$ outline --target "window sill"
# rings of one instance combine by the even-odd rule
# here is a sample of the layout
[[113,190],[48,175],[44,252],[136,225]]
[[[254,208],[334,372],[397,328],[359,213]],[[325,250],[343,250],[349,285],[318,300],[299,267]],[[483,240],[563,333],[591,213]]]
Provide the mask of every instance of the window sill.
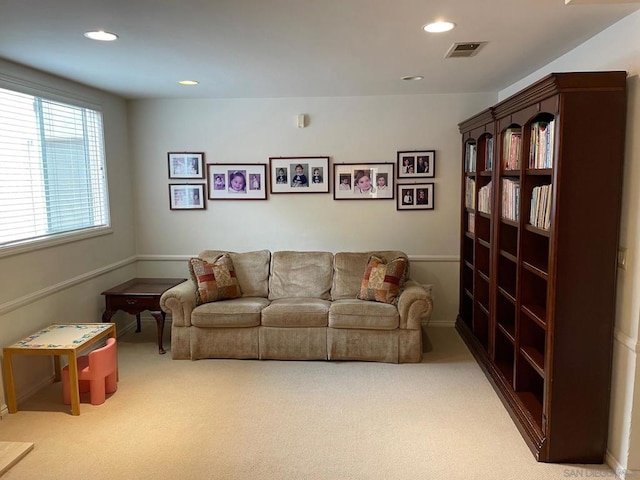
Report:
[[109,226],[105,227],[97,227],[76,232],[72,232],[65,234],[59,234],[41,238],[19,242],[0,247],[0,258],[29,252],[58,245],[68,244],[77,241],[113,233],[112,227]]

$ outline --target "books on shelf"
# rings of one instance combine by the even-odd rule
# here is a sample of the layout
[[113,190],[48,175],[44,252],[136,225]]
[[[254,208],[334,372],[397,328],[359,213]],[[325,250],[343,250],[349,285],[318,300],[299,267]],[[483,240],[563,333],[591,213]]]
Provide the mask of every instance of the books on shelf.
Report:
[[493,151],[494,141],[493,137],[488,137],[485,146],[485,155],[486,171],[493,171]]
[[541,186],[533,187],[531,201],[530,217],[529,222],[531,225],[544,230],[548,230],[550,226],[551,203],[552,195],[552,185],[543,185]]
[[491,208],[492,184],[491,180],[488,184],[480,188],[478,192],[478,201],[477,199],[478,207],[478,211],[488,214],[491,214]]
[[468,232],[471,233],[475,233],[475,214],[471,212],[469,212],[468,215]]
[[508,127],[504,133],[503,156],[503,166],[504,170],[518,170],[520,167],[520,158],[522,147],[522,132],[520,127]]
[[554,145],[554,134],[555,120],[549,121],[540,121],[536,122],[531,125],[530,154],[528,167],[532,169],[543,169],[552,168]]
[[517,222],[519,219],[520,181],[507,178],[502,178],[502,195],[501,210],[503,218]]
[[466,143],[465,162],[465,172],[475,172],[476,170],[477,148],[475,143]]
[[[477,170],[477,160],[478,148],[477,144],[472,141],[465,144],[465,172],[470,173],[475,173]],[[487,137],[484,147],[484,171],[492,171],[493,167],[493,147],[494,141],[493,137]]]
[[475,196],[475,179],[467,177],[465,181],[466,182],[465,189],[465,204],[466,208],[471,209],[475,209],[475,201],[476,203]]

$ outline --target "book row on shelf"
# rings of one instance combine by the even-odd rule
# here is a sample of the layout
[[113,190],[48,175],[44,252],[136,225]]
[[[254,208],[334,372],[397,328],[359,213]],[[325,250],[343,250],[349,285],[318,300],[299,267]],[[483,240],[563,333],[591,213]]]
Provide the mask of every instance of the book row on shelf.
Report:
[[475,234],[475,215],[473,212],[469,212],[468,215],[468,232],[473,234],[474,232]]
[[[465,161],[465,172],[476,172],[477,164],[477,145],[471,142],[466,144]],[[493,137],[486,138],[485,147],[485,162],[486,160],[485,171],[491,172],[493,168],[493,149],[494,141]]]
[[467,143],[466,147],[465,158],[465,172],[476,172],[477,151],[475,143]]
[[493,147],[494,141],[493,137],[488,137],[486,143],[486,149],[485,153],[486,163],[486,170],[488,171],[492,171],[493,169]]
[[520,181],[507,178],[503,178],[502,181],[502,206],[501,210],[503,218],[516,222],[519,220]]
[[478,207],[478,211],[488,214],[492,213],[491,212],[492,183],[491,180],[488,184],[480,188],[478,192],[478,201],[477,199]]
[[529,168],[544,169],[552,167],[554,144],[554,130],[555,120],[549,121],[540,121],[532,124],[531,129],[530,149]]
[[467,177],[465,181],[466,185],[465,186],[465,204],[466,208],[475,210],[475,179]]
[[[542,185],[532,189],[531,205],[529,223],[533,226],[544,230],[548,230],[550,226],[550,217],[551,209],[552,189],[552,185]],[[518,221],[518,214],[520,190],[520,185],[518,181],[510,179],[503,179],[502,214],[503,218],[514,221]],[[490,181],[488,184],[478,190],[477,209],[481,213],[491,214],[491,204],[492,186]],[[466,203],[466,207],[470,209],[474,209],[475,203],[474,193],[475,187],[475,181],[472,179],[467,179],[469,187],[467,190]],[[475,220],[475,214],[472,212],[468,212],[468,231],[474,234]]]
[[511,127],[506,130],[504,135],[503,156],[503,166],[505,170],[518,170],[520,167],[520,158],[522,147],[521,127]]
[[552,198],[552,185],[541,185],[543,186],[534,187],[532,192],[530,216],[530,223],[531,225],[541,229],[548,230],[550,226],[551,200]]
[[[531,126],[530,149],[528,168],[541,169],[552,168],[555,120],[534,122]],[[522,149],[522,132],[520,127],[510,127],[505,132],[503,150],[503,166],[505,170],[518,170],[520,166],[520,157]],[[469,142],[466,146],[465,161],[465,172],[476,172],[477,152],[477,145]],[[491,171],[493,167],[493,137],[489,137],[485,143],[486,171]]]

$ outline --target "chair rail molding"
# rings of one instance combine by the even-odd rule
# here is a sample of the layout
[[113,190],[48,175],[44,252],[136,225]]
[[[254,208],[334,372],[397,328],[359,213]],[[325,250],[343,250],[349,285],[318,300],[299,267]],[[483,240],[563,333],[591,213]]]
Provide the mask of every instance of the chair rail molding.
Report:
[[136,262],[137,258],[132,256],[106,266],[69,279],[17,298],[8,302],[0,304],[0,316],[29,304],[30,303],[87,281]]

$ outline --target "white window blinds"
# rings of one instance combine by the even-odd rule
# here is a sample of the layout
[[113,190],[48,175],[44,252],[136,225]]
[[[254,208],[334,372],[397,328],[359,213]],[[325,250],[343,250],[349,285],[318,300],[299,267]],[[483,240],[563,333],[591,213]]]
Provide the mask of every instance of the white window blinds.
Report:
[[102,117],[100,112],[86,108],[66,104],[0,88],[0,248],[67,233],[108,226],[109,220],[103,140]]

